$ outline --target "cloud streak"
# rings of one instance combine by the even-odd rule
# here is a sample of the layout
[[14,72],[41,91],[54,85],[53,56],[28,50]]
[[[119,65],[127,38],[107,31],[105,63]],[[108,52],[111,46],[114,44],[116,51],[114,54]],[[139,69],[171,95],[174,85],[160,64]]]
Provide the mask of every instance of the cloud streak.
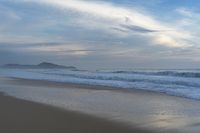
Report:
[[[44,57],[50,60],[61,59],[64,63],[68,58],[72,63],[77,61],[73,59],[77,59],[84,64],[93,62],[96,63],[100,60],[106,64],[103,65],[110,64],[112,67],[112,61],[121,62],[127,62],[127,64],[144,63],[148,64],[152,61],[158,61],[157,65],[164,60],[174,60],[178,61],[178,59],[183,60],[199,61],[200,51],[199,43],[200,41],[199,37],[200,31],[199,25],[200,21],[200,14],[194,10],[185,7],[173,6],[173,10],[167,11],[161,11],[162,0],[156,5],[155,0],[151,0],[150,5],[153,1],[153,5],[148,6],[148,8],[143,7],[146,2],[142,2],[144,5],[132,0],[121,1],[109,0],[110,2],[103,0],[41,0],[4,0],[0,2],[0,17],[2,18],[0,21],[0,51],[4,51],[3,56],[8,52],[7,57],[12,57],[8,53],[27,55],[34,55],[36,60],[40,59]],[[107,62],[103,61],[107,58]],[[118,63],[122,64],[126,63]]]
[[[130,8],[126,7],[121,7],[117,5],[114,5],[110,3],[104,2],[77,0],[66,0],[68,1],[60,0],[42,0],[38,1],[30,0],[21,0],[24,2],[31,2],[41,4],[49,5],[64,11],[72,11],[77,12],[82,15],[79,19],[75,20],[76,23],[79,23],[79,26],[84,26],[87,28],[103,30],[109,33],[117,35],[121,37],[133,36],[135,34],[144,34],[151,38],[152,43],[169,47],[186,47],[189,45],[183,39],[191,39],[191,34],[183,29],[179,29],[170,24],[159,21],[152,16],[153,15],[148,14],[144,11]],[[156,33],[154,32],[162,31],[162,33]]]

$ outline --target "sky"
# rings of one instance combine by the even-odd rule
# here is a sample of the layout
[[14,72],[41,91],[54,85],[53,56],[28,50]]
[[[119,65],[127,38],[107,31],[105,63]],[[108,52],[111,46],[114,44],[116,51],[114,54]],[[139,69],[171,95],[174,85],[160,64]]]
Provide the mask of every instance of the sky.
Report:
[[165,69],[169,69],[200,68],[200,25],[200,0],[112,0],[0,0],[0,65],[9,63],[32,64],[36,64],[44,61],[56,63],[64,65],[73,65],[79,68],[91,70],[102,69],[132,69],[136,68]]

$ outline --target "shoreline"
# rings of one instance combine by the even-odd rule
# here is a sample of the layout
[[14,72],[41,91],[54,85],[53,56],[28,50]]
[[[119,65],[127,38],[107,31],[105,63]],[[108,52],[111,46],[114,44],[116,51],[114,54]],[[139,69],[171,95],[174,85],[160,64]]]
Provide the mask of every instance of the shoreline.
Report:
[[0,104],[1,108],[0,115],[0,132],[9,133],[53,133],[57,132],[62,133],[103,133],[131,133],[135,132],[140,133],[152,133],[152,132],[134,127],[129,127],[121,123],[114,122],[88,115],[72,111],[63,110],[53,107],[37,103],[27,101],[14,98],[9,96],[5,96],[4,94],[0,93]]
[[136,129],[144,129],[148,130],[148,132],[152,131],[160,133],[170,132],[171,133],[175,132],[186,133],[190,132],[193,133],[197,133],[200,129],[198,125],[200,118],[200,102],[193,100],[174,96],[170,96],[162,93],[158,93],[150,92],[143,90],[122,90],[109,87],[96,86],[73,84],[36,80],[17,79],[11,78],[0,78],[0,91],[6,93],[10,96],[26,100],[31,101],[30,103],[42,104],[52,107],[50,108],[60,109],[67,112],[70,111],[75,112],[89,116],[102,119],[107,121],[107,120],[115,123],[119,123],[119,125],[126,125],[127,129],[136,127]]
[[46,86],[53,88],[51,87],[67,88],[69,87],[75,89],[84,89],[101,90],[107,90],[116,91],[124,93],[144,93],[160,95],[172,97],[176,98],[180,98],[182,99],[200,102],[200,100],[188,98],[183,96],[179,96],[168,94],[164,92],[155,91],[151,90],[140,89],[134,88],[131,89],[127,88],[115,87],[109,86],[97,85],[89,84],[73,83],[67,82],[51,81],[47,80],[29,79],[20,78],[6,77],[0,77],[0,79],[7,79],[5,80],[13,83],[16,84],[20,85],[19,84],[29,85],[40,86],[48,87]]

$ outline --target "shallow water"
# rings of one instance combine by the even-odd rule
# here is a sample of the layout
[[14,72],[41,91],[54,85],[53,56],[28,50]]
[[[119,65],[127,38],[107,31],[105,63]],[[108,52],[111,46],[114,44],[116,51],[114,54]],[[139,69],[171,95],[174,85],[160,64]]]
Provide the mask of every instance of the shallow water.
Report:
[[140,89],[153,91],[165,93],[171,95],[183,97],[200,100],[200,70],[148,70],[126,71],[100,71],[96,72],[84,71],[72,71],[64,69],[0,69],[0,76],[8,77],[12,77],[28,79],[34,79],[54,81],[72,83],[77,83],[93,85],[100,85],[107,86],[124,88],[133,89]]

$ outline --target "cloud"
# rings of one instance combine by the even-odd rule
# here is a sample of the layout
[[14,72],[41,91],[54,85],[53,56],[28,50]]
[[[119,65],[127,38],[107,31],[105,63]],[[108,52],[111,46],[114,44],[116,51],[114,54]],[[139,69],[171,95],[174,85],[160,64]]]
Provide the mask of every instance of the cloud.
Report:
[[145,28],[139,26],[131,25],[122,25],[120,26],[126,29],[137,33],[137,32],[140,33],[149,33],[156,32],[160,32],[162,31],[158,31]]
[[91,53],[97,51],[97,49],[94,49],[89,46],[87,46],[87,44],[70,43],[63,43],[65,44],[55,43],[40,43],[36,44],[31,44],[21,47],[20,50],[28,52],[27,51],[34,53],[40,53],[45,54],[58,55],[63,56],[67,55],[76,56],[87,56]]
[[[184,40],[192,38],[189,32],[177,27],[170,23],[167,23],[160,21],[152,15],[145,12],[145,11],[132,8],[124,7],[114,4],[106,2],[96,1],[74,0],[66,0],[68,1],[60,0],[42,0],[38,1],[32,0],[21,0],[21,2],[31,2],[35,3],[48,5],[59,9],[66,13],[70,11],[79,13],[79,17],[75,18],[72,20],[76,25],[87,28],[93,30],[101,30],[111,34],[113,34],[119,37],[130,37],[136,34],[144,34],[148,37],[151,38],[152,44],[161,45],[169,47],[187,47],[189,43]],[[155,33],[158,31],[162,31],[162,33]]]
[[200,41],[199,37],[200,31],[199,22],[200,24],[200,17],[199,12],[198,12],[194,10],[183,7],[180,8],[178,8],[175,10],[176,14],[177,12],[179,17],[176,23],[174,23],[178,26],[176,27],[179,27],[183,29],[184,29],[190,33],[191,37],[187,39],[186,39],[188,43],[192,44],[193,48],[195,47],[199,47]]
[[[142,6],[147,4],[146,0],[141,2],[129,0],[122,1],[108,0],[27,0],[4,0],[0,2],[0,31],[0,44],[1,62],[5,62],[9,58],[8,62],[17,61],[32,61],[33,57],[37,61],[49,60],[52,61],[59,61],[63,63],[76,63],[82,65],[94,67],[100,66],[105,67],[110,65],[111,67],[126,66],[150,66],[153,62],[159,66],[170,65],[180,65],[181,60],[185,62],[181,64],[188,66],[188,61],[199,61],[200,51],[199,40],[200,29],[199,25],[200,21],[200,14],[189,8],[173,6],[169,5],[170,8],[178,8],[173,10],[156,12],[165,4],[161,4],[163,0],[159,0],[159,5],[155,4],[155,0],[148,0],[148,8]],[[149,5],[151,3],[156,5]]]
[[21,20],[21,17],[17,14],[15,13],[17,12],[15,12],[11,9],[5,6],[1,5],[0,6],[0,15],[2,19],[1,21],[5,22],[3,21],[5,21],[9,22],[6,20],[11,20],[15,22],[16,21]]
[[199,16],[199,15],[185,8],[180,8],[176,9],[177,12],[182,15],[188,17],[194,18],[195,16]]

